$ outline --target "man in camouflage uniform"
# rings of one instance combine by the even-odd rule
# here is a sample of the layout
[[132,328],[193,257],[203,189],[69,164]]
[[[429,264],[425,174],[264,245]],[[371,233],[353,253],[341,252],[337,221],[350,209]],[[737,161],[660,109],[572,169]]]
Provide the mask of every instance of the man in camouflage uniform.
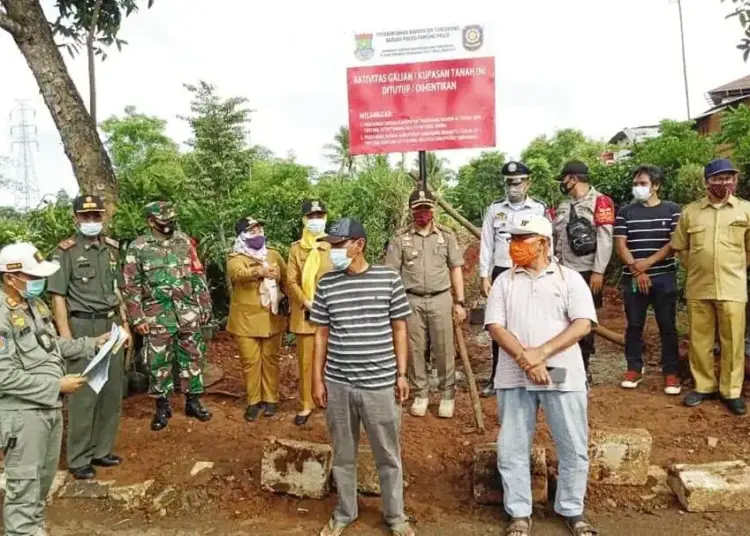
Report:
[[[60,334],[64,339],[75,339],[109,333],[113,324],[128,326],[117,288],[120,276],[120,259],[118,242],[102,234],[105,210],[100,197],[83,194],[73,201],[73,212],[78,233],[59,244],[53,258],[62,267],[48,279],[48,289],[52,296],[53,311]],[[118,432],[122,405],[124,364],[123,353],[122,349],[111,356],[107,382],[98,394],[87,386],[68,398],[67,466],[75,479],[91,479],[97,475],[93,466],[110,467],[121,464],[121,458],[112,452]],[[81,374],[87,365],[84,359],[68,363],[68,373]]]
[[158,431],[166,427],[172,414],[167,396],[173,391],[172,361],[176,358],[179,364],[182,391],[186,393],[185,415],[206,422],[213,416],[200,402],[199,396],[204,390],[202,369],[205,353],[205,344],[201,332],[201,326],[210,320],[211,302],[208,286],[191,240],[187,235],[174,229],[176,214],[172,204],[160,201],[148,204],[144,210],[151,233],[139,237],[129,245],[123,270],[123,294],[127,315],[135,330],[144,336],[144,349],[150,369],[150,394],[156,398],[156,412],[151,425],[151,430]]

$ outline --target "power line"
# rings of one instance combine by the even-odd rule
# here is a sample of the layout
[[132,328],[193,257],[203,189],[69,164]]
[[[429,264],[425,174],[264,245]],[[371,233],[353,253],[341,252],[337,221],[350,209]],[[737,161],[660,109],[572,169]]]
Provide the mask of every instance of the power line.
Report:
[[687,114],[688,121],[691,117],[689,97],[688,77],[686,59],[685,40],[682,5],[681,0],[676,0],[677,2],[680,26],[681,43],[682,61],[683,67],[684,85]]
[[14,190],[20,195],[23,208],[29,210],[38,196],[38,188],[32,148],[38,150],[37,129],[35,121],[36,117],[36,110],[29,104],[29,100],[15,100],[15,108],[10,111],[10,121],[11,153],[17,155],[16,165],[17,175]]

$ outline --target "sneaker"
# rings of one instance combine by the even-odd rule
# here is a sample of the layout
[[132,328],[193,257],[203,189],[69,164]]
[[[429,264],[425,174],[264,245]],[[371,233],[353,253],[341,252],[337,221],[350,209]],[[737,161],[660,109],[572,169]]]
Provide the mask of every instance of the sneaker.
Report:
[[453,417],[454,413],[455,404],[453,399],[443,399],[440,404],[438,412],[438,416],[441,418],[448,418],[448,419]]
[[665,380],[665,385],[664,390],[665,394],[670,395],[679,395],[681,392],[681,383],[679,378],[675,375],[666,375]]
[[428,398],[424,397],[416,397],[411,407],[410,412],[412,416],[418,417],[422,417],[426,415],[427,410],[429,402]]
[[621,383],[621,387],[625,389],[634,389],[638,387],[642,380],[642,374],[636,371],[632,371],[628,370],[630,371],[626,371],[623,377],[623,381]]

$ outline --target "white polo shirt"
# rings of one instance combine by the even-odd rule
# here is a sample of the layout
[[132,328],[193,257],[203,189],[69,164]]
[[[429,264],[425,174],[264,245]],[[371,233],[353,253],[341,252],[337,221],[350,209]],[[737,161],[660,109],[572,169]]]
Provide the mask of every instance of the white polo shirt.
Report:
[[[486,310],[485,325],[498,324],[514,335],[523,346],[538,347],[562,333],[575,319],[587,319],[597,324],[596,310],[589,288],[580,273],[551,261],[546,269],[535,276],[521,267],[506,271],[497,278],[491,289]],[[577,343],[546,360],[546,367],[566,368],[568,374],[564,383],[545,385],[534,384],[520,366],[500,347],[494,383],[495,389],[507,389],[523,387],[529,390],[586,391],[586,376],[581,351]]]

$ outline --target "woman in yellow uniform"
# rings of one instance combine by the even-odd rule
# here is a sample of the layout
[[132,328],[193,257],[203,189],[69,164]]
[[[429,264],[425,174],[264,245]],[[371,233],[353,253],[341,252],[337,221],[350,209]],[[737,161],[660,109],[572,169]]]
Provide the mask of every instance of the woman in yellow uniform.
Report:
[[286,317],[279,308],[282,299],[287,266],[277,250],[267,247],[264,230],[264,222],[251,217],[239,219],[235,227],[237,235],[232,253],[228,256],[227,269],[232,288],[227,329],[236,339],[241,357],[246,388],[248,405],[245,415],[246,420],[253,422],[263,415],[272,416],[276,413],[279,396],[279,351],[287,323]]
[[319,201],[308,201],[303,204],[303,230],[302,239],[292,244],[289,254],[287,285],[289,290],[291,306],[291,322],[290,331],[296,335],[296,346],[299,365],[299,388],[301,404],[301,410],[294,418],[295,425],[301,426],[305,424],[315,407],[312,397],[312,362],[313,358],[315,326],[308,321],[318,282],[323,275],[331,270],[330,245],[326,242],[318,242],[317,239],[325,235],[327,212],[325,205]]

